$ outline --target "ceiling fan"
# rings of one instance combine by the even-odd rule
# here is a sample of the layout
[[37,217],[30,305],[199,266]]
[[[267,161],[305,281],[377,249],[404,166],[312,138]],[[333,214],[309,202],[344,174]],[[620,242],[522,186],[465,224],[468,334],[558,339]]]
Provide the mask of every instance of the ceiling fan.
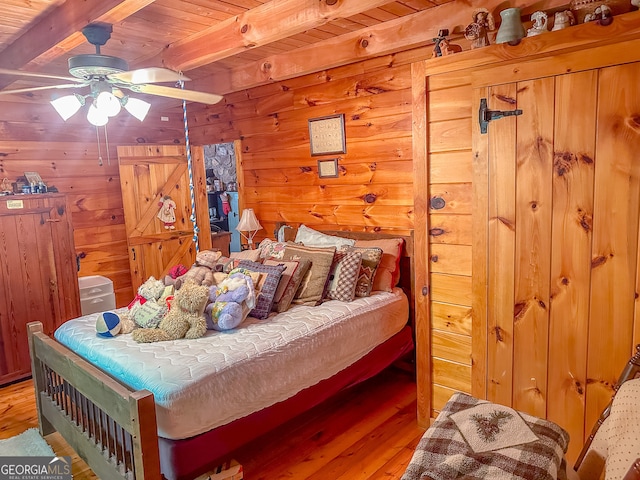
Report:
[[90,92],[84,95],[77,93],[61,97],[51,102],[61,116],[65,120],[78,111],[87,101],[91,102],[87,116],[89,122],[97,126],[105,125],[110,117],[116,115],[122,106],[140,120],[144,119],[150,107],[150,103],[129,96],[123,90],[139,93],[209,104],[215,104],[224,97],[216,94],[160,85],[154,83],[181,82],[191,80],[182,74],[166,68],[154,67],[130,70],[125,59],[101,54],[100,49],[111,38],[112,26],[104,23],[94,23],[83,28],[82,32],[89,43],[95,46],[97,53],[76,55],[68,59],[70,77],[36,72],[30,72],[0,68],[0,75],[8,75],[60,80],[67,82],[54,85],[47,85],[9,90],[0,90],[1,95],[53,89],[78,89],[89,88]]

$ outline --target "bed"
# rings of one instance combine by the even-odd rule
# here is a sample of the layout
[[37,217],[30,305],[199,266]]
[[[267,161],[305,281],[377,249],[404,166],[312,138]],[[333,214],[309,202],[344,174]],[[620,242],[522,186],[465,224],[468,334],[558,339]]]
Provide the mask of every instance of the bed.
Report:
[[[137,344],[127,334],[104,340],[95,335],[95,314],[68,321],[57,330],[54,339],[46,337],[38,323],[29,326],[33,374],[40,427],[45,436],[56,429],[101,478],[151,478],[184,479],[193,478],[213,468],[238,447],[316,405],[343,389],[373,376],[413,350],[411,267],[412,238],[406,236],[400,263],[400,286],[349,302],[327,301],[318,306],[297,305],[265,321],[249,318],[238,331],[219,333],[209,332],[204,338],[152,344]],[[329,232],[336,235],[372,239],[386,238],[382,235]]]

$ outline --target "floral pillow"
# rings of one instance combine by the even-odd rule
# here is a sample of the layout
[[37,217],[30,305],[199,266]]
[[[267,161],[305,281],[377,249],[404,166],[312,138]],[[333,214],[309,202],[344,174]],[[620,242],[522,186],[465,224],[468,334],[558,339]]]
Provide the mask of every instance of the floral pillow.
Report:
[[264,259],[267,258],[271,258],[282,259],[284,254],[284,250],[287,244],[284,242],[279,242],[269,239],[264,239],[260,244],[259,253],[260,251],[260,258]]

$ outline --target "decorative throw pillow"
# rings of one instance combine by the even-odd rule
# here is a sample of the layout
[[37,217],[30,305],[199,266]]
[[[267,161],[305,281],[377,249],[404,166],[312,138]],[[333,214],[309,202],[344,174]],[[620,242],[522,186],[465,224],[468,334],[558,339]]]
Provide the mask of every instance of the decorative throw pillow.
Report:
[[239,265],[239,268],[243,268],[252,271],[266,274],[266,278],[261,278],[256,288],[256,294],[257,298],[255,308],[248,314],[253,317],[260,319],[266,319],[271,311],[273,304],[274,298],[282,272],[285,270],[285,267],[280,265],[264,265],[259,263],[246,260],[242,260]]
[[356,240],[356,246],[361,247],[378,247],[382,249],[383,253],[382,257],[374,278],[373,291],[381,290],[382,291],[390,291],[398,284],[400,276],[400,261],[404,240],[401,238],[390,238],[392,239],[360,240]]
[[314,306],[320,304],[322,300],[326,282],[331,268],[336,247],[329,247],[319,248],[293,244],[286,244],[283,260],[293,260],[308,259],[311,265],[308,272],[305,275],[294,297],[292,303]]
[[339,247],[345,245],[353,246],[355,244],[355,240],[323,233],[312,229],[303,225],[299,225],[295,239],[295,243],[300,243],[306,246],[317,247],[325,247],[330,246]]
[[274,303],[279,301],[281,299],[288,282],[290,281],[295,271],[299,267],[299,262],[295,261],[289,261],[275,260],[265,259],[262,263],[264,265],[279,266],[284,266],[285,268],[282,273],[274,297]]
[[[300,259],[294,262],[284,262],[280,260],[270,260],[268,259],[263,262],[266,265],[294,263],[297,265],[289,279],[285,278],[287,274],[286,269],[281,278],[273,305],[272,310],[280,313],[288,310],[304,276],[308,272],[310,265],[310,261],[307,259]],[[279,298],[278,297],[278,291],[280,291],[283,284],[284,288]]]
[[334,259],[328,279],[328,286],[325,298],[347,302],[353,301],[362,261],[362,253],[359,251],[337,251],[334,256]]
[[382,249],[377,247],[366,248],[362,247],[350,247],[341,247],[341,251],[357,251],[361,253],[361,264],[355,290],[355,297],[369,297],[373,288],[373,284],[375,275],[383,255]]
[[255,262],[260,262],[260,249],[254,250],[246,250],[239,252],[230,252],[230,258],[234,259],[243,260],[247,260]]
[[284,250],[286,246],[286,242],[279,242],[269,239],[264,239],[260,244],[260,258],[272,258],[281,259],[283,258]]

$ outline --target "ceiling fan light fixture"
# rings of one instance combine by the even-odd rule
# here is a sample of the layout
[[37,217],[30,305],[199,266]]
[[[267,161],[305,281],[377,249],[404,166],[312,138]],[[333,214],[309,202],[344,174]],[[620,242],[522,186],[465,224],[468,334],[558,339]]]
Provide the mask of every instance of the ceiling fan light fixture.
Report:
[[66,95],[50,101],[51,104],[57,112],[62,118],[65,121],[76,113],[85,103],[84,97],[75,93],[70,95]]
[[144,120],[151,106],[151,104],[145,101],[136,98],[132,98],[127,96],[122,99],[124,108],[132,115],[142,122]]
[[93,125],[97,127],[103,126],[107,124],[109,118],[107,114],[103,111],[97,108],[94,101],[89,107],[87,114],[87,120]]
[[107,91],[100,92],[95,101],[95,105],[98,110],[105,113],[108,117],[112,117],[117,115],[121,110],[121,105],[120,100],[116,97],[111,92]]

